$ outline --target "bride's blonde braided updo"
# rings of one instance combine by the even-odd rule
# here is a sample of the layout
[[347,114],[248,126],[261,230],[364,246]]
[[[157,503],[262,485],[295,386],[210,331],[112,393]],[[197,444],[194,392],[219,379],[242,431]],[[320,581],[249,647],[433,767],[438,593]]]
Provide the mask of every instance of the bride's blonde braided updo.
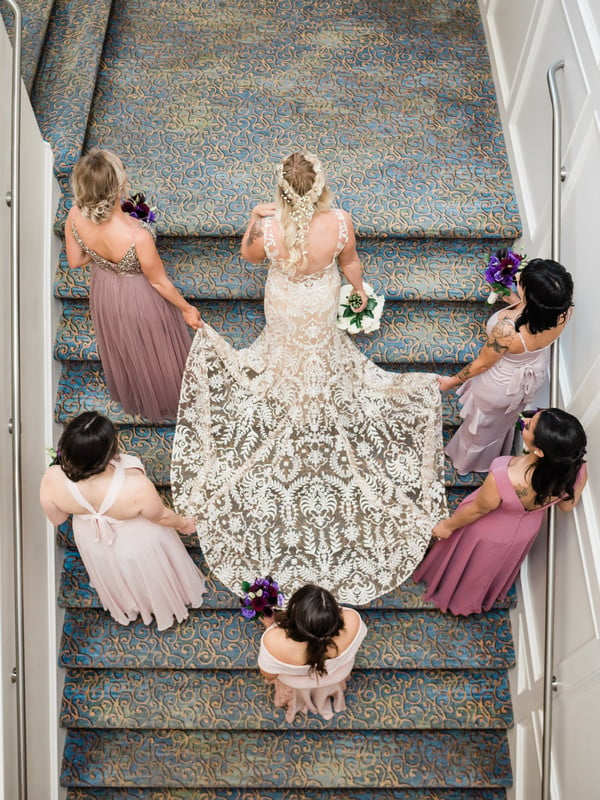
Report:
[[84,217],[97,224],[107,221],[120,197],[127,194],[127,177],[122,163],[119,157],[110,151],[93,148],[88,154],[81,158],[73,170],[71,182],[76,204]]
[[285,246],[289,254],[289,263],[305,265],[307,256],[307,237],[309,224],[315,214],[329,210],[331,206],[331,193],[326,184],[321,162],[315,155],[307,152],[290,154],[276,169],[278,190],[276,200],[277,211],[276,217],[281,227]]

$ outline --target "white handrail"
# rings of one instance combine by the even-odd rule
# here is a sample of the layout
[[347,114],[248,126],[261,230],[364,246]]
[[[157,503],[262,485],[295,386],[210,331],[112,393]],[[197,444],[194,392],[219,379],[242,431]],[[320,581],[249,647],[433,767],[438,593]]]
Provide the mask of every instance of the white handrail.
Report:
[[12,416],[8,427],[12,434],[13,508],[13,522],[15,589],[15,655],[16,663],[12,677],[16,685],[18,800],[27,800],[27,762],[24,633],[22,503],[21,401],[20,316],[20,149],[21,127],[21,42],[22,20],[20,8],[14,0],[6,0],[14,15],[12,67],[11,144],[11,185],[6,200],[11,210],[11,230],[10,253],[11,275],[11,384]]
[[[553,696],[556,686],[556,680],[553,674],[554,660],[555,586],[555,544],[556,510],[554,506],[549,509],[548,526],[546,572],[546,595],[544,673],[543,718],[542,775],[541,800],[550,800],[552,725]],[[548,70],[547,78],[553,112],[552,137],[552,202],[551,225],[551,258],[556,261],[560,261],[561,189],[560,183],[564,177],[561,162],[561,106],[556,81],[556,72],[564,67],[564,61],[555,62]],[[550,407],[557,407],[559,402],[558,380],[559,368],[559,340],[555,339],[551,349],[550,380]]]

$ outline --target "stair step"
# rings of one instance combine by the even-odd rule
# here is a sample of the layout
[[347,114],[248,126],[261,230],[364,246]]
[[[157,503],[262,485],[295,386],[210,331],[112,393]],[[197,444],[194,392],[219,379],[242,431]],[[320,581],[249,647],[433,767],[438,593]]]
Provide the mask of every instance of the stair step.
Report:
[[[259,800],[506,800],[506,793],[504,789],[466,789],[430,788],[364,789],[360,788],[347,790],[343,789],[272,789],[261,787]],[[67,800],[258,800],[257,794],[243,790],[223,788],[216,789],[205,788],[192,790],[173,788],[145,789],[125,788],[98,789],[74,788],[68,790]]]
[[[385,239],[360,239],[357,244],[366,279],[378,293],[384,293],[387,300],[425,300],[484,301],[488,293],[482,275],[492,252],[501,246],[508,246],[512,242],[489,239],[415,239],[394,237]],[[169,275],[181,292],[190,299],[262,299],[267,271],[265,267],[249,265],[239,254],[241,238],[237,237],[200,237],[186,238],[160,236],[157,241],[157,247]],[[89,278],[89,265],[70,269],[63,250],[54,286],[56,296],[67,299],[88,298]]]
[[[69,610],[65,612],[60,661],[62,666],[106,668],[239,669],[255,666],[262,627],[228,611],[203,608],[191,611],[187,620],[162,632],[136,621],[127,626],[120,625],[99,609]],[[481,615],[458,617],[432,610],[365,609],[363,613],[369,632],[358,654],[356,663],[359,668],[433,668],[438,669],[505,668],[515,663],[508,610],[500,608]]]
[[[409,361],[415,364],[445,363],[454,364],[471,360],[476,356],[485,325],[491,310],[486,304],[441,302],[435,303],[420,302],[400,303],[389,302],[384,308],[381,328],[370,336],[356,335],[356,343],[367,356],[382,364],[391,364]],[[235,348],[245,347],[258,336],[264,326],[263,304],[258,302],[218,301],[195,302],[206,322],[226,337]],[[93,332],[88,303],[81,301],[65,301],[55,342],[55,357],[60,360],[90,361],[99,359]]]
[[[59,606],[73,609],[80,608],[102,608],[95,590],[90,587],[88,575],[77,549],[65,550],[61,574],[58,601]],[[190,550],[190,555],[206,577],[207,591],[204,597],[203,608],[239,610],[239,598],[223,586],[208,569],[201,550],[197,546]],[[409,579],[401,587],[369,603],[368,608],[429,609],[434,608],[433,604],[423,599],[425,588],[424,584],[416,584]],[[497,608],[510,607],[512,600],[508,599],[496,605]]]
[[[293,728],[282,710],[273,708],[272,690],[256,670],[216,671],[142,670],[90,670],[67,670],[62,699],[61,723],[65,728],[216,730],[268,730]],[[375,729],[502,729],[513,725],[507,671],[485,670],[363,670],[353,671],[346,690],[347,709],[328,722],[313,714],[302,718],[302,728],[352,730]]]
[[[157,486],[166,487],[170,482],[170,463],[173,437],[174,433],[174,424],[162,425],[152,426],[141,425],[131,426],[126,425],[119,428],[118,435],[120,449],[123,452],[138,456],[144,465],[148,476]],[[446,469],[445,478],[447,486],[472,487],[481,484],[482,475],[478,473],[472,473],[462,476],[458,475],[451,465],[450,461],[446,458]],[[449,438],[452,431],[444,430],[443,435],[445,443]]]
[[[95,410],[108,416],[118,425],[130,425],[144,422],[143,418],[124,412],[120,403],[113,401],[109,395],[102,366],[99,361],[62,361],[61,372],[58,389],[55,415],[57,422],[65,424],[84,411]],[[461,421],[458,408],[458,399],[455,392],[446,392],[443,396],[443,421],[445,426],[457,426]],[[438,365],[434,364],[420,365],[392,365],[391,372],[437,372],[441,374],[452,374],[460,368],[455,365]]]
[[138,731],[72,730],[66,736],[61,782],[68,785],[119,787],[125,786],[232,787],[357,787],[379,788],[403,786],[504,787],[511,785],[511,770],[505,733],[496,730],[474,731],[245,731],[241,734],[228,731]]
[[[21,45],[22,49],[21,74],[26,87],[30,92],[34,80],[43,46],[47,28],[55,0],[20,0],[19,5],[21,11],[22,33]],[[13,35],[13,22],[14,18],[12,12],[4,4],[0,4],[0,12],[12,41]]]
[[[240,232],[247,220],[249,204],[273,198],[274,168],[283,154],[308,146],[323,156],[330,183],[340,205],[353,214],[365,234],[505,237],[519,236],[520,227],[480,19],[473,3],[455,3],[439,12],[439,20],[416,19],[423,9],[400,3],[386,3],[373,10],[359,4],[348,5],[343,18],[328,4],[287,4],[283,14],[273,15],[268,4],[257,5],[251,25],[236,5],[214,1],[178,5],[173,28],[166,32],[162,6],[144,8],[142,14],[116,9],[108,32],[86,144],[107,147],[121,153],[133,187],[143,188],[161,209],[161,229],[173,235],[203,234],[229,236]],[[125,108],[136,135],[124,135],[119,121]]]
[[81,156],[110,12],[112,0],[55,0],[32,94],[32,103],[42,135],[52,146],[55,163],[55,171],[63,188],[67,190],[71,170]]

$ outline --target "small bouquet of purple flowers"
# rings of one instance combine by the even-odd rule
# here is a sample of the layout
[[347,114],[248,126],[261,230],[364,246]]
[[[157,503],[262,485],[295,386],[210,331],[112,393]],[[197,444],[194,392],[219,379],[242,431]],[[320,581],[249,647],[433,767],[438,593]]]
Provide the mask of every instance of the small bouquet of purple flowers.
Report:
[[242,582],[242,589],[244,596],[240,598],[241,612],[243,616],[247,619],[267,617],[273,617],[274,608],[282,608],[285,599],[284,595],[280,590],[278,583],[269,575],[264,578],[258,578],[251,584],[247,581]]
[[133,217],[150,224],[156,222],[157,207],[150,207],[146,202],[145,194],[141,192],[136,192],[121,202],[121,209]]
[[493,304],[501,296],[507,296],[516,288],[516,278],[517,274],[522,267],[522,263],[525,257],[514,252],[509,248],[501,248],[490,258],[488,266],[484,274],[485,279],[490,285],[492,290],[489,295],[487,300],[488,304]]

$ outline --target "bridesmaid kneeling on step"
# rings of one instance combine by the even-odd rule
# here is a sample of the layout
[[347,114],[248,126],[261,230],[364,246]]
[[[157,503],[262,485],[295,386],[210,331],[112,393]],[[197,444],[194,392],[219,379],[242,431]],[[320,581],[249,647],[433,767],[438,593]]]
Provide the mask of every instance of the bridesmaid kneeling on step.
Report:
[[127,625],[141,614],[144,624],[149,624],[154,616],[158,630],[169,628],[175,619],[180,622],[188,616],[188,606],[200,607],[205,589],[204,578],[188,554],[175,529],[190,535],[195,531],[195,519],[181,517],[163,504],[154,486],[146,476],[142,462],[135,456],[117,453],[117,432],[111,420],[96,411],[82,413],[68,424],[59,440],[56,460],[43,476],[40,489],[40,501],[45,514],[54,525],[60,525],[72,514],[75,541],[90,579],[90,584],[97,592],[103,606],[118,623]]
[[451,517],[438,523],[432,530],[437,541],[413,575],[414,581],[423,581],[429,586],[424,598],[433,602],[442,610],[458,615],[466,615],[489,610],[499,600],[504,599],[517,576],[520,568],[541,527],[545,509],[556,504],[562,511],[570,511],[578,501],[587,480],[584,458],[587,439],[581,424],[574,416],[558,408],[549,408],[536,413],[524,421],[523,442],[528,452],[520,457],[503,456],[495,459],[482,486],[463,500]]
[[296,713],[309,711],[320,715],[328,721],[335,713],[345,709],[344,691],[354,663],[356,653],[367,632],[366,626],[356,610],[339,606],[331,592],[312,584],[307,584],[299,589],[290,597],[286,611],[275,611],[275,623],[269,618],[262,621],[269,626],[262,636],[258,661],[261,673],[268,683],[275,683],[275,707],[286,707],[286,721],[293,722]]

